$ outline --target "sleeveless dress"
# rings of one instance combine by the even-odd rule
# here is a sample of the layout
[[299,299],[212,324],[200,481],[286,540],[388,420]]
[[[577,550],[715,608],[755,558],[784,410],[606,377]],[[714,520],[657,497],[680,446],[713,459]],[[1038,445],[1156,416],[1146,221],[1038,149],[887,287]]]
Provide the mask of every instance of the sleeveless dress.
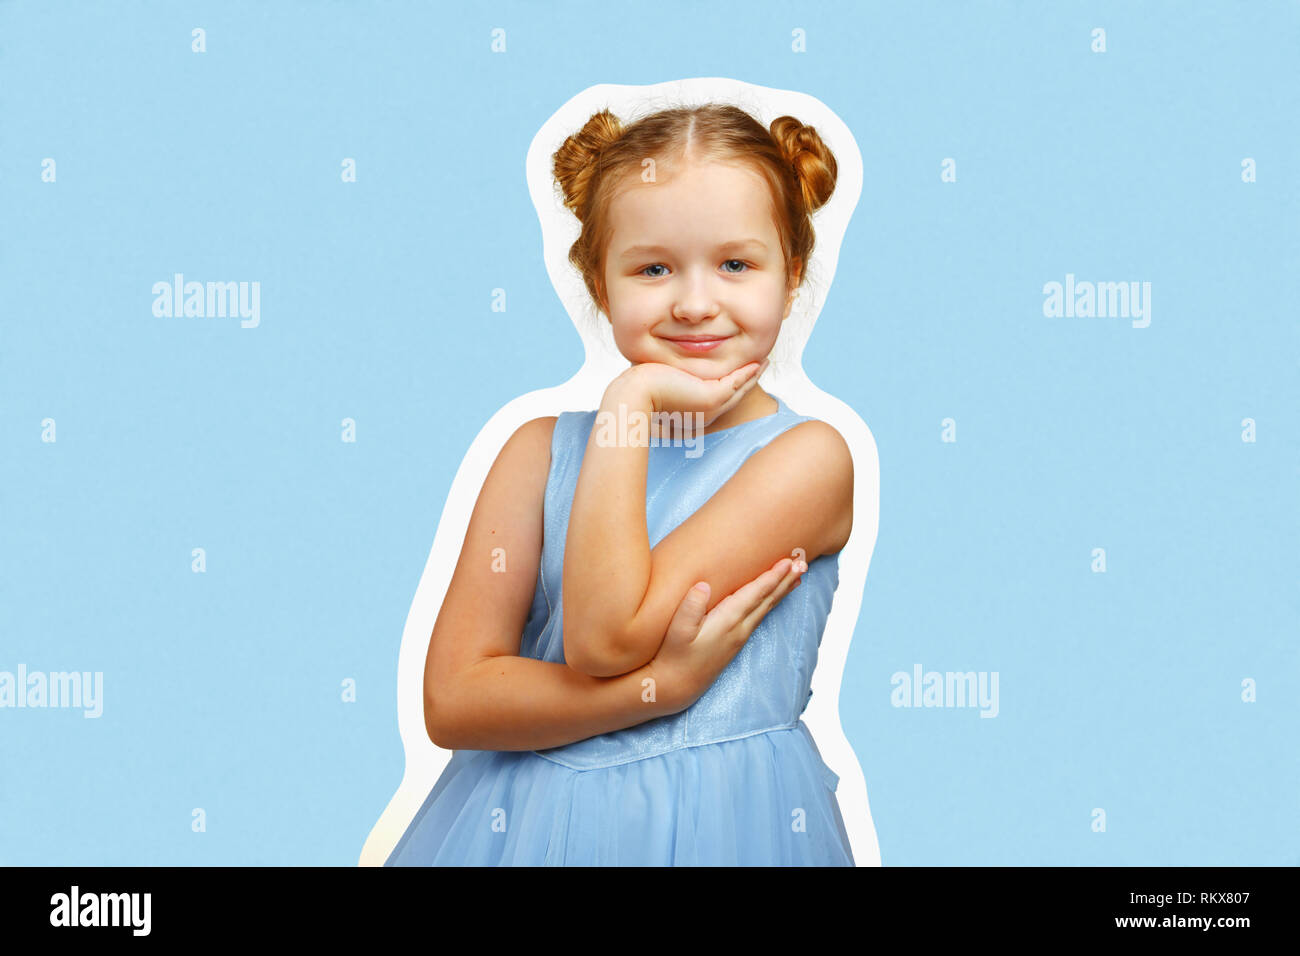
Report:
[[[687,710],[561,746],[535,751],[456,751],[384,866],[473,865],[704,865],[855,865],[835,792],[839,778],[823,761],[801,716],[811,696],[810,680],[838,578],[839,552],[811,560],[801,582],[771,610],[708,690]],[[782,432],[811,418],[796,415],[777,396],[776,413],[699,437],[703,448],[652,442],[648,450],[646,509],[651,548],[703,505],[751,455]],[[565,540],[576,484],[596,411],[562,413],[555,422],[544,505],[544,541],[534,599],[521,642],[520,656],[563,662],[561,583]]]

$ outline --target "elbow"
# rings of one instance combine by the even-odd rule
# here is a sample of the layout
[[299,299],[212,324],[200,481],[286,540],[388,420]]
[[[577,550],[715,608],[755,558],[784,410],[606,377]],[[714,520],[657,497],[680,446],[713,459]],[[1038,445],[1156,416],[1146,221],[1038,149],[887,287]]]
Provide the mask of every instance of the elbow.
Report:
[[426,704],[425,723],[427,736],[432,743],[436,746],[443,749],[453,749],[448,746],[445,734],[445,730],[441,725],[434,723]]
[[626,673],[646,663],[649,659],[642,656],[632,642],[625,639],[606,640],[598,643],[575,640],[566,625],[564,631],[563,642],[565,663],[572,669],[592,677],[611,677]]
[[603,654],[582,653],[571,658],[566,651],[566,662],[571,669],[588,676],[595,677],[608,677],[617,676],[631,670],[632,666],[626,665],[618,658]]
[[424,697],[424,717],[426,732],[431,742],[439,748],[450,750],[458,749],[453,722],[450,718],[447,698],[443,694],[426,690]]

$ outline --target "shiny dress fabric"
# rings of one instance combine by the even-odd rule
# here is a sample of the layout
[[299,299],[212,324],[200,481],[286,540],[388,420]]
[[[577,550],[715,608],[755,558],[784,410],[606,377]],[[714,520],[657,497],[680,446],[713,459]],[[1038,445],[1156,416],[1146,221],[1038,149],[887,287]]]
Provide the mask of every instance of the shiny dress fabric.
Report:
[[[456,751],[384,865],[389,866],[468,865],[854,865],[835,792],[839,779],[823,761],[801,716],[811,695],[810,682],[838,578],[838,553],[811,560],[802,582],[767,615],[709,690],[684,712],[542,751]],[[652,547],[704,504],[754,452],[781,433],[810,418],[793,413],[778,396],[776,413],[701,437],[703,449],[652,443],[648,450],[647,526]],[[565,540],[577,480],[596,411],[561,413],[554,428],[544,510],[544,545],[533,604],[521,643],[521,656],[563,662],[561,585]]]

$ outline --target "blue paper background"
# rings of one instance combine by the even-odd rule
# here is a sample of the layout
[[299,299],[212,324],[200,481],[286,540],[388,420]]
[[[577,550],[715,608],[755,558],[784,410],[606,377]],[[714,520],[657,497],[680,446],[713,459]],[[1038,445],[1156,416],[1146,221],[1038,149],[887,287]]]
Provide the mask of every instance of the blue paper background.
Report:
[[[880,531],[841,697],[842,720],[864,768],[884,864],[1300,864],[1297,809],[1300,352],[1297,331],[1300,6],[1293,3],[635,4],[7,3],[0,11],[0,669],[104,671],[104,716],[90,721],[75,710],[0,709],[0,864],[351,864],[403,773],[393,685],[402,629],[454,471],[483,422],[514,396],[565,381],[581,363],[580,341],[544,273],[539,225],[524,180],[524,154],[537,128],[563,102],[587,86],[721,75],[817,95],[853,129],[866,164],[864,190],[803,364],[818,386],[850,403],[872,428],[881,454]],[[152,285],[179,272],[194,280],[260,280],[261,326],[243,330],[236,319],[154,318]],[[890,706],[890,675],[913,667],[1000,673],[1000,714]],[[1070,273],[1080,280],[1152,282],[1152,323],[1042,316],[1043,286]],[[342,158],[357,159],[358,182],[340,182]],[[494,287],[508,289],[508,312],[490,311]],[[193,547],[206,548],[207,573],[190,572]],[[1107,573],[1091,573],[1092,548],[1106,548]],[[939,181],[943,158],[957,160],[958,182]],[[194,26],[207,30],[207,53],[190,52]],[[1090,51],[1092,28],[1106,28],[1107,53]],[[507,53],[489,51],[494,27],[507,30]],[[357,443],[339,441],[344,417],[357,420]],[[357,680],[357,703],[340,702],[342,679]],[[57,160],[57,183],[40,181],[43,158]],[[1242,158],[1257,161],[1258,182],[1242,183]],[[191,808],[206,810],[207,832],[191,832]],[[792,29],[807,31],[807,53],[791,52]],[[40,441],[44,418],[57,420],[57,443]],[[1258,682],[1258,702],[1240,700],[1244,678]],[[1091,830],[1092,808],[1106,809],[1106,833]],[[1241,441],[1243,418],[1256,421],[1257,442]],[[960,440],[939,441],[949,416]]]

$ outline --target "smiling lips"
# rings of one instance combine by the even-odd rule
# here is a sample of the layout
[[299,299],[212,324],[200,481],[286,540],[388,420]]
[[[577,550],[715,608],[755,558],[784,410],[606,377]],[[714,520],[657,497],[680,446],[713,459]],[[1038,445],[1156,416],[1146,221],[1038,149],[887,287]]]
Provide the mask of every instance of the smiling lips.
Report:
[[708,352],[727,340],[731,336],[695,335],[674,337],[666,337],[666,341],[670,342],[689,353],[701,353]]

